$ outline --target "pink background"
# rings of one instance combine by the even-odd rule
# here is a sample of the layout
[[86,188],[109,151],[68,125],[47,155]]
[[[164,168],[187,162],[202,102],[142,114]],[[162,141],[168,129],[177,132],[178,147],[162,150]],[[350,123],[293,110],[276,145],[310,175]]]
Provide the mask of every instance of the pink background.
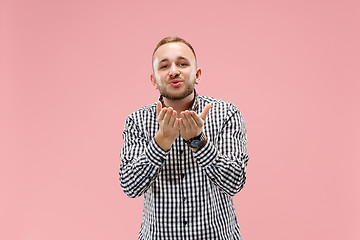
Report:
[[193,44],[198,56],[198,65],[202,68],[203,78],[197,89],[199,93],[233,102],[243,112],[247,129],[249,161],[246,186],[234,199],[243,240],[275,239],[280,240],[325,239],[360,240],[360,194],[359,190],[360,130],[359,96],[360,84],[360,1],[327,0],[269,1],[132,1],[86,1],[6,0],[1,2],[0,63],[1,140],[0,197],[0,239],[48,240],[73,239],[137,239],[142,217],[143,198],[131,199],[123,193],[118,179],[119,159],[125,117],[133,111],[156,101],[158,94],[150,82],[152,51],[159,40],[168,35],[179,35]]

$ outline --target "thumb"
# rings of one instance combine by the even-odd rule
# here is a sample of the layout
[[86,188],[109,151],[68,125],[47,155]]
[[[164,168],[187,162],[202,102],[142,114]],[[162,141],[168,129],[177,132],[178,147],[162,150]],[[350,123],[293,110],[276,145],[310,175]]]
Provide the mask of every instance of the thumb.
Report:
[[159,114],[162,109],[162,105],[160,101],[158,101],[157,104],[156,108],[157,116],[159,115]]
[[201,118],[205,121],[207,115],[211,107],[211,104],[207,104],[204,108],[201,114],[200,115]]

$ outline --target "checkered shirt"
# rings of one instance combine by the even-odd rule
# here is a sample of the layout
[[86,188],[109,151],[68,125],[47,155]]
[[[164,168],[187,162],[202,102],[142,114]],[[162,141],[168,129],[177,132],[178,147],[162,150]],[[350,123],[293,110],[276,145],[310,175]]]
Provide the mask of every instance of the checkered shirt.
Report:
[[159,147],[154,138],[159,128],[156,113],[156,102],[134,112],[127,117],[123,133],[124,143],[121,150],[119,178],[123,191],[130,197],[135,198],[144,194],[143,218],[138,239],[145,240],[240,240],[241,236],[232,197],[243,188],[246,178],[246,167],[249,158],[247,154],[247,136],[243,117],[238,108],[231,103],[209,97],[198,95],[195,90],[195,99],[191,109],[199,114],[209,102],[211,107],[204,124],[203,131],[207,137],[207,143],[195,153],[191,150],[183,138],[178,137],[172,145],[171,150],[165,151]]

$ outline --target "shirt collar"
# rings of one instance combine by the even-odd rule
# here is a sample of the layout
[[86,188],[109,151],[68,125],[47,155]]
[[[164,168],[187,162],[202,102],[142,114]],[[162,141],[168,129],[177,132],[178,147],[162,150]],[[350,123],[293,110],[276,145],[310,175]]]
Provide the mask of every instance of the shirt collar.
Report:
[[[194,88],[194,101],[190,109],[189,108],[190,112],[192,110],[196,112],[198,111],[199,102],[198,104],[199,99],[199,95],[198,95],[196,90]],[[163,107],[164,106],[163,97],[160,93],[159,101],[162,103]]]

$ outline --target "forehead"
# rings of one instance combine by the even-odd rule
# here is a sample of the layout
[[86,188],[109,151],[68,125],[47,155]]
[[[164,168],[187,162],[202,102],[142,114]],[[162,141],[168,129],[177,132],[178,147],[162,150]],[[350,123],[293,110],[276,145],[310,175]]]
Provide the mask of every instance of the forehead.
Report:
[[174,60],[178,58],[179,57],[184,57],[190,60],[191,61],[195,60],[195,57],[191,49],[185,44],[181,42],[170,42],[172,43],[167,43],[159,47],[156,51],[154,55],[154,60],[160,61],[164,59]]

